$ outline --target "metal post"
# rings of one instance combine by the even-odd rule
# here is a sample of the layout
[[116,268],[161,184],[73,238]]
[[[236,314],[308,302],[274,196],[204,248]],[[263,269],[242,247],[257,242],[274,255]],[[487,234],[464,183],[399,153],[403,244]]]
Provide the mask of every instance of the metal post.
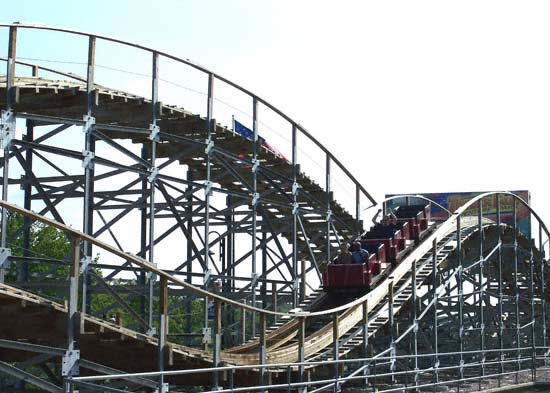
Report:
[[394,321],[394,313],[393,309],[394,297],[394,287],[393,278],[391,275],[389,278],[390,281],[388,285],[388,328],[389,332],[390,352],[390,362],[391,382],[395,384],[395,374],[394,376],[395,368],[395,361],[396,351],[394,337],[394,328],[395,330]]
[[[498,292],[499,300],[498,304],[499,326],[499,366],[500,374],[504,374],[504,352],[502,351],[504,347],[504,341],[503,303],[502,273],[502,259],[501,236],[501,219],[500,198],[500,194],[496,194],[496,199],[497,241],[498,245],[497,252],[498,274]],[[498,381],[499,386],[501,386],[501,375],[498,376]]]
[[[222,302],[218,299],[214,299],[214,328],[213,335],[214,333],[213,356],[213,363],[212,367],[215,368],[219,367],[220,362],[221,346],[221,332],[222,314],[221,316],[222,308]],[[213,371],[213,386],[214,390],[219,389],[219,371]]]
[[412,301],[413,323],[413,344],[414,366],[414,382],[415,386],[418,386],[418,329],[418,322],[417,317],[418,313],[417,294],[417,286],[416,265],[416,261],[412,261],[411,268],[412,277],[411,281],[412,289]]
[[298,296],[299,290],[297,281],[298,277],[298,262],[297,229],[297,217],[299,213],[298,204],[298,188],[299,190],[297,179],[298,175],[297,152],[297,127],[294,123],[292,126],[292,171],[293,183],[292,187],[293,203],[292,213],[293,221],[292,244],[292,278],[293,282],[292,287],[292,302],[293,308],[296,308],[298,304]]
[[[30,256],[30,251],[31,241],[30,237],[31,233],[31,225],[32,223],[29,217],[25,216],[23,221],[24,229],[22,242],[23,244],[23,256],[28,257]],[[32,205],[32,189],[31,182],[27,179],[29,178],[27,173],[25,173],[24,183],[23,187],[24,193],[24,208],[31,211]],[[28,262],[25,262],[18,266],[18,273],[17,282],[27,282],[29,278],[29,267]],[[30,120],[26,120],[26,135],[23,137],[26,142],[33,142],[34,138],[34,121]],[[25,160],[30,171],[32,171],[33,165],[33,149],[26,149],[25,154]]]
[[[16,52],[17,28],[12,26],[9,30],[9,34],[8,55],[6,77],[6,104],[5,111],[2,111],[0,125],[4,161],[3,170],[2,200],[8,201],[9,174],[9,154],[11,146],[11,139],[15,134],[15,118],[12,112],[12,102],[14,95],[14,86],[15,70]],[[2,208],[1,235],[1,246],[4,250],[7,245],[7,218],[8,213],[7,209]],[[4,282],[4,278],[6,265],[0,266],[0,283]]]
[[[458,314],[459,320],[459,349],[460,353],[459,374],[459,378],[461,382],[464,378],[464,360],[463,356],[464,348],[464,331],[463,310],[464,306],[463,289],[463,261],[461,239],[461,218],[459,215],[456,222],[457,228],[456,227],[457,235],[457,247],[458,269],[458,290],[459,310]],[[460,382],[458,386],[460,387]]]
[[[79,275],[80,255],[80,239],[75,236],[71,236],[71,249],[70,266],[69,287],[68,298],[67,321],[67,350],[62,359],[62,377],[67,378],[73,377],[79,375],[79,364],[80,352],[76,348],[75,334],[78,309]],[[64,382],[64,392],[69,393],[71,388],[69,382]]]
[[[154,265],[154,244],[155,228],[154,224],[155,214],[155,197],[156,177],[158,173],[156,166],[156,146],[159,139],[159,128],[157,125],[158,87],[158,53],[153,52],[152,57],[152,70],[151,107],[150,142],[150,174],[148,180],[150,184],[149,201],[149,231],[148,235],[149,245],[148,261]],[[153,312],[154,306],[153,302],[154,296],[154,286],[156,279],[154,274],[149,274],[149,308],[148,312],[149,316],[149,334],[154,334],[153,323]]]
[[339,316],[337,312],[333,313],[333,351],[334,355],[333,357],[335,362],[334,365],[334,386],[333,391],[336,393],[340,391],[339,384],[339,370],[340,366],[339,361]]
[[[159,322],[158,345],[158,370],[161,372],[165,370],[166,345],[168,326],[167,327],[168,319],[168,284],[166,279],[163,275],[160,279],[159,296]],[[167,390],[164,383],[164,377],[161,373],[159,377],[159,392],[163,392]]]
[[327,152],[326,157],[326,210],[326,230],[325,234],[326,238],[326,264],[330,263],[331,257],[331,244],[330,240],[331,228],[331,214],[332,216],[331,207],[331,180],[330,167],[331,161],[330,156]]
[[516,329],[516,344],[517,352],[516,356],[517,360],[516,373],[515,378],[517,384],[519,381],[519,373],[521,370],[521,346],[520,335],[521,325],[519,304],[520,298],[519,290],[518,267],[518,239],[517,216],[517,201],[514,197],[513,208],[513,219],[514,241],[513,247],[514,269],[514,276],[515,298],[515,312],[516,316],[515,321]]
[[[305,360],[305,351],[304,347],[305,341],[305,331],[306,317],[299,317],[298,320],[299,325],[298,328],[298,362],[303,363]],[[299,382],[303,383],[305,379],[304,373],[305,369],[303,364],[300,364],[298,368],[298,372]],[[302,387],[298,389],[299,393],[305,392],[307,390]]]
[[543,238],[542,224],[539,221],[539,238],[540,272],[540,290],[542,327],[542,345],[545,349],[547,344],[546,336],[546,332],[547,328],[546,323],[546,305],[545,296],[546,298],[545,289],[545,258]]
[[356,219],[356,236],[358,239],[361,235],[361,219],[360,198],[360,191],[359,184],[356,184],[355,196],[356,202],[356,213],[355,211]]
[[439,383],[438,367],[439,369],[438,342],[438,323],[437,308],[438,298],[437,291],[438,285],[437,248],[437,239],[434,237],[432,245],[432,259],[433,289],[434,313],[433,311],[434,317],[433,323],[434,325],[433,329],[434,361],[433,367],[434,371],[434,383]]
[[[258,102],[255,96],[253,98],[253,130],[252,153],[253,157],[252,162],[253,162],[252,169],[252,188],[253,186],[251,203],[252,209],[252,255],[251,278],[252,282],[251,287],[252,305],[256,308],[256,287],[258,278],[256,262],[257,240],[257,205],[259,198],[257,190],[257,172],[259,165],[257,152],[258,136]],[[256,333],[255,329],[256,317],[254,310],[251,315],[252,329],[252,334],[254,337]]]
[[[192,184],[193,180],[193,171],[188,168],[187,175],[187,179],[188,183],[186,191],[188,192],[186,203],[187,233],[188,231],[189,236],[186,240],[186,257],[187,261],[186,272],[186,282],[192,283],[193,263],[192,264],[193,254],[192,240],[193,232],[193,196],[192,192],[193,186]],[[192,330],[192,325],[193,313],[192,304],[193,300],[189,300],[186,306],[186,323],[185,332],[189,334]]]
[[530,272],[529,281],[530,295],[531,317],[531,356],[532,362],[531,366],[532,372],[532,379],[534,383],[536,380],[536,344],[535,325],[536,317],[535,313],[534,290],[534,256],[533,258],[534,250],[533,239],[530,239],[529,246],[529,258]]
[[[95,61],[96,39],[93,35],[89,37],[88,52],[86,90],[87,95],[86,106],[86,113],[84,116],[84,132],[85,136],[83,165],[84,169],[84,192],[83,215],[83,232],[89,235],[93,235],[94,173],[94,168],[95,140],[94,136],[95,120],[93,116],[94,92],[93,94]],[[84,263],[82,297],[82,310],[86,313],[90,313],[90,306],[91,302],[89,289],[91,285],[91,278],[88,271],[92,256],[92,244],[88,242],[84,242],[83,246],[84,256]]]
[[[241,343],[245,343],[246,341],[246,310],[245,308],[241,308],[240,320],[241,328]],[[246,299],[243,299],[243,304],[247,305],[246,304]]]
[[[213,134],[214,123],[213,116],[213,103],[214,95],[213,91],[214,87],[214,75],[209,73],[208,78],[207,116],[207,138],[205,142],[206,146],[205,152],[206,156],[206,173],[205,196],[205,214],[204,237],[205,241],[204,252],[204,263],[203,274],[204,272],[203,285],[204,289],[208,289],[210,274],[209,263],[210,255],[209,257],[210,207],[210,200],[212,183],[211,182],[211,156],[214,145]],[[208,329],[208,301],[207,297],[204,297],[204,306],[203,310],[204,314],[204,321],[203,325],[204,329]]]
[[[259,330],[260,328],[259,347],[259,364],[263,366],[266,362],[266,316],[264,312],[260,312],[260,323]],[[259,382],[260,386],[265,386],[265,378],[266,372],[265,367],[260,367],[260,376]]]
[[483,225],[483,201],[479,199],[478,206],[478,223],[479,245],[479,317],[480,339],[480,369],[479,390],[481,390],[481,385],[482,379],[485,374],[485,363],[486,359],[485,352],[485,329],[484,306],[485,297],[484,290],[484,275],[483,270],[485,261],[483,247],[484,240]]
[[301,258],[300,282],[300,301],[303,302],[305,301],[306,293],[306,260]]
[[[278,307],[277,300],[277,285],[274,281],[272,284],[271,294],[271,298],[272,310],[275,312],[277,312]],[[274,315],[273,318],[273,322],[274,324],[277,323],[277,315]]]
[[[368,300],[365,300],[362,304],[362,316],[363,314],[362,323],[362,334],[363,338],[362,347],[362,355],[364,359],[368,358],[368,338],[369,340],[368,329],[369,318],[368,311]],[[364,383],[364,387],[368,387],[369,364],[366,360],[363,366],[364,368],[363,374],[365,378]]]

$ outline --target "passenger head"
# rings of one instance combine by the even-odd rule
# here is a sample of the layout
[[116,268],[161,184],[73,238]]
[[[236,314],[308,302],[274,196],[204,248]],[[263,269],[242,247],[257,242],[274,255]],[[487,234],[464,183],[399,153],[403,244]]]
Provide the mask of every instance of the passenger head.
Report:
[[345,253],[349,251],[349,244],[346,242],[345,242],[340,245],[340,251],[341,253]]
[[352,244],[354,244],[356,251],[360,251],[362,247],[361,248],[361,243],[362,242],[356,241]]

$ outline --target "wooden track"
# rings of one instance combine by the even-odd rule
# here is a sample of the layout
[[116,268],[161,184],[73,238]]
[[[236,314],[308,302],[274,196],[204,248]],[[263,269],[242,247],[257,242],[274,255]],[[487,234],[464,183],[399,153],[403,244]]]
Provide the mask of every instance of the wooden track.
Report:
[[[15,98],[14,111],[81,121],[86,105],[86,86],[82,82],[54,80],[36,77],[16,77],[15,82]],[[111,139],[126,139],[139,144],[148,143],[147,136],[136,134],[133,129],[147,130],[150,122],[150,101],[142,97],[96,85],[94,91],[95,105],[93,110],[98,129]],[[157,109],[158,122],[161,132],[182,138],[177,141],[161,141],[157,146],[157,158],[171,158],[188,149],[189,153],[178,158],[179,163],[187,165],[193,172],[195,181],[206,180],[206,174],[203,143],[206,137],[207,124],[206,120],[183,109],[160,104]],[[274,177],[276,186],[259,178],[258,191],[268,203],[263,212],[271,218],[277,231],[290,241],[292,233],[279,217],[289,217],[292,199],[291,186],[292,167],[289,162],[262,146],[258,154],[262,169],[266,174]],[[214,130],[215,145],[236,156],[242,154],[251,159],[252,142],[217,123]],[[298,202],[302,208],[326,209],[326,193],[321,186],[301,172],[297,180],[301,187]],[[321,262],[327,243],[323,229],[324,215],[313,212],[302,215],[311,242],[312,251]],[[222,188],[238,192],[249,192],[244,184],[235,181],[235,177],[213,159],[211,170],[212,177]],[[335,224],[341,236],[347,238],[354,235],[356,220],[335,201],[331,199],[331,210],[336,219]],[[234,160],[231,168],[244,179],[250,181],[250,169]],[[0,76],[0,107],[5,105],[5,76]],[[309,252],[303,240],[299,237],[300,258],[309,257]],[[101,130],[101,125],[114,125],[122,127],[117,130]],[[332,247],[337,247],[337,237],[331,237]],[[280,205],[288,206],[287,211],[282,210]]]

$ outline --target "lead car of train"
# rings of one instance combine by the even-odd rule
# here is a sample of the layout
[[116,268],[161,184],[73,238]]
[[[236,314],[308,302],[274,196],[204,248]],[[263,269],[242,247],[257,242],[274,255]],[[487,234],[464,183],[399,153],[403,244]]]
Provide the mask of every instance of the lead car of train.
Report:
[[420,204],[399,206],[383,217],[382,222],[374,225],[358,239],[354,243],[359,242],[362,249],[367,251],[364,263],[338,263],[338,256],[329,264],[322,276],[324,290],[328,292],[357,292],[368,291],[378,280],[387,275],[414,246],[414,243],[419,241],[430,232],[431,204]]

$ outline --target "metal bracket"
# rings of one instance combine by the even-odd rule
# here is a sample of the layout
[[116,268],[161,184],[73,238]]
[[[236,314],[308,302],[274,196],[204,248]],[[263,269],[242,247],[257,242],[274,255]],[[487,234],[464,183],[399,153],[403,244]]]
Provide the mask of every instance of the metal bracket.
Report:
[[62,358],[62,376],[65,377],[70,376],[74,376],[78,375],[78,372],[75,373],[73,370],[78,364],[80,357],[80,350],[67,350]]
[[87,115],[84,115],[83,118],[84,123],[83,125],[83,129],[82,129],[85,134],[91,134],[96,123],[96,121],[95,117]]
[[205,150],[205,154],[210,154],[212,150],[214,147],[214,141],[210,139],[206,139],[205,142],[206,145]]
[[149,183],[153,183],[156,179],[159,173],[159,169],[156,167],[152,167],[150,171],[150,175],[148,177],[148,181]]
[[294,280],[293,284],[293,288],[295,289],[299,289],[300,287],[300,280],[297,276]]
[[298,191],[300,187],[300,186],[297,182],[293,182],[292,187],[292,195],[297,195]]
[[154,393],[168,393],[169,391],[169,384],[167,383],[163,383],[160,387],[160,389],[158,388],[154,390]]
[[332,212],[331,209],[329,209],[327,210],[326,221],[330,221],[332,216]]
[[146,334],[149,336],[153,336],[156,335],[156,329],[155,327],[151,327],[147,330]]
[[9,145],[11,141],[15,136],[16,125],[15,116],[12,111],[8,111],[2,110],[0,118],[0,140],[2,149],[6,149]]
[[6,248],[0,248],[0,268],[7,267],[9,266],[9,257],[12,255],[11,250],[12,249]]
[[260,197],[259,193],[253,193],[252,198],[252,206],[256,206],[260,198]]
[[414,333],[418,333],[419,328],[418,324],[418,320],[416,319],[414,319],[413,324],[413,331]]
[[252,173],[256,173],[259,167],[260,163],[261,162],[257,159],[253,159],[252,161],[252,165],[253,164],[251,169],[252,171]]
[[293,203],[292,208],[292,214],[294,215],[298,214],[299,207],[298,203]]
[[206,181],[205,184],[205,197],[206,195],[211,196],[212,194],[212,182],[210,181]]
[[253,273],[251,277],[251,285],[250,283],[251,288],[254,288],[256,285],[259,279],[260,275],[257,273]]
[[204,278],[204,284],[205,286],[209,283],[211,275],[211,270],[207,270],[205,273]]
[[148,139],[155,142],[159,140],[159,135],[160,129],[158,125],[151,124],[150,123],[149,128],[150,133]]
[[82,274],[88,271],[89,267],[89,266],[92,262],[92,260],[91,256],[86,256],[81,259],[81,265],[79,270],[80,274]]
[[202,332],[203,336],[202,342],[203,344],[207,344],[211,342],[211,328],[202,328]]
[[86,169],[92,169],[93,167],[93,160],[95,157],[95,156],[94,152],[83,150],[82,153],[83,156],[82,167]]
[[462,325],[459,329],[459,337],[461,337],[461,339],[464,335],[464,328]]

